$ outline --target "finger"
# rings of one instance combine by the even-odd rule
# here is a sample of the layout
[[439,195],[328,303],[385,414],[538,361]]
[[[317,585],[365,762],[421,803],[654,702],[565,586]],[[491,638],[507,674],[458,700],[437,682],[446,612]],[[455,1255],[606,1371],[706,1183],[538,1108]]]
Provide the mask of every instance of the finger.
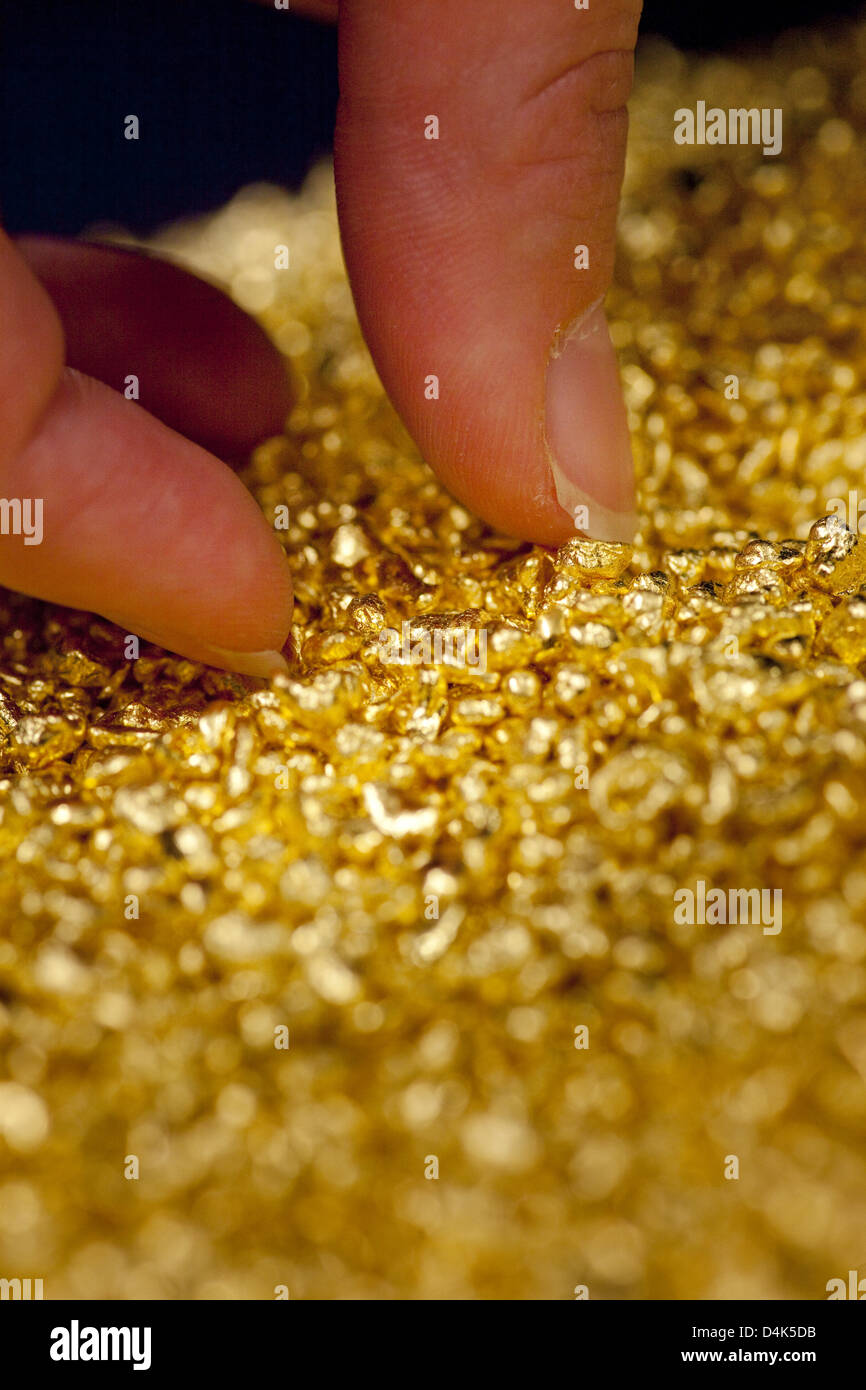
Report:
[[192,658],[256,676],[286,668],[279,651],[289,634],[291,590],[288,568],[274,533],[237,477],[216,459],[98,381],[59,367],[63,336],[49,300],[11,244],[0,233],[0,293],[5,331],[0,337],[0,491],[4,503],[0,517],[0,583],[34,596],[101,613],[130,631]]
[[0,464],[20,450],[31,434],[56,389],[64,361],[64,340],[60,320],[47,293],[30,273],[10,239],[0,229]]
[[528,5],[522,0],[414,0],[342,0],[340,8],[340,99],[335,150],[339,210],[345,255],[362,327],[387,390],[429,462],[455,494],[498,527],[539,542],[559,543],[578,527],[604,539],[631,539],[635,526],[631,452],[615,357],[600,304],[612,276],[616,211],[623,166],[639,0],[622,0],[578,10],[567,0]]
[[68,365],[128,395],[171,427],[218,454],[229,457],[244,456],[260,439],[282,432],[292,402],[288,376],[283,361],[260,327],[215,287],[166,262],[134,252],[45,236],[18,237],[17,247],[50,296],[64,327]]
[[279,544],[249,492],[226,466],[99,382],[67,369],[33,439],[2,470],[2,490],[7,498],[42,499],[40,535],[30,546],[23,535],[0,538],[0,582],[26,593],[104,615],[125,629],[194,659],[260,676],[286,667],[277,654],[288,636],[291,595],[289,572]]

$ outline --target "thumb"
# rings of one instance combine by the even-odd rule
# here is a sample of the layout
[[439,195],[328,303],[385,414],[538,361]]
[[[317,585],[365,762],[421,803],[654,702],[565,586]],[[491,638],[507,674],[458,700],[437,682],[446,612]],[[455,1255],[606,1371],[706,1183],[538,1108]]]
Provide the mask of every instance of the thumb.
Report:
[[640,0],[595,0],[580,10],[572,0],[473,0],[340,0],[340,99],[335,146],[338,201],[345,256],[362,327],[385,387],[425,456],[451,491],[498,528],[541,543],[558,544],[577,528],[604,540],[632,540],[635,527],[632,459],[618,370],[601,303],[612,276],[616,213],[623,166]]

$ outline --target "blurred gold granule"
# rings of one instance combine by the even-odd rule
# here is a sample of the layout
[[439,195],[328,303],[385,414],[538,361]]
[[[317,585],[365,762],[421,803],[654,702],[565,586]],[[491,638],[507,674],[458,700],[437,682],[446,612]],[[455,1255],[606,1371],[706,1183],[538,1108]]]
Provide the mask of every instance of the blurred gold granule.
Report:
[[[226,285],[292,359],[302,390],[286,436],[258,449],[245,475],[268,517],[285,505],[296,595],[294,672],[269,688],[148,649],[133,664],[110,624],[3,593],[0,675],[0,1052],[0,1276],[44,1277],[46,1297],[271,1299],[280,1284],[295,1298],[570,1298],[584,1284],[592,1298],[824,1298],[827,1280],[866,1266],[866,585],[866,541],[819,517],[866,478],[866,27],[786,37],[761,61],[691,60],[654,45],[639,64],[616,284],[608,301],[633,425],[645,521],[636,551],[572,542],[555,556],[491,534],[439,487],[394,418],[361,340],[341,264],[330,169],[318,169],[299,196],[252,187],[213,217],[167,231],[156,246]],[[784,152],[674,145],[673,111],[696,103],[784,108]],[[486,627],[488,670],[383,664],[377,634],[408,619],[414,628]],[[782,889],[784,928],[675,924],[673,893],[702,879],[715,887]],[[291,269],[272,268],[278,243],[291,247]]]

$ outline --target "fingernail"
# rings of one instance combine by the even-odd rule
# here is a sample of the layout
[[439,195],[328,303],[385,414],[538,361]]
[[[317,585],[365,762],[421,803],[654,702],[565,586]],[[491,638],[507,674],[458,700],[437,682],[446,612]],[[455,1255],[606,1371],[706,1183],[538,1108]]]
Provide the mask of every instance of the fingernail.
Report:
[[143,639],[193,661],[257,678],[268,679],[277,674],[288,674],[290,669],[283,655],[277,650],[239,651],[227,649],[181,634],[144,628],[139,625],[128,626],[116,618],[111,618],[119,625]]
[[625,408],[616,358],[601,299],[563,333],[557,335],[547,368],[545,435],[557,499],[575,527],[592,537],[607,541],[632,542],[637,528],[633,463]]
[[242,674],[267,679],[278,674],[287,674],[289,670],[288,663],[279,651],[238,652],[216,647],[207,647],[202,650],[211,653],[195,659]]

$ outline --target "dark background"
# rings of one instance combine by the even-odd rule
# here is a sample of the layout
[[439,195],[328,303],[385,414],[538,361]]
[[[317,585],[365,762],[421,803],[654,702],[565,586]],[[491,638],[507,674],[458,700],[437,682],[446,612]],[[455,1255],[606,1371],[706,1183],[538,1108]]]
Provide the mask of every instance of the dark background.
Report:
[[[241,186],[260,179],[295,186],[313,161],[329,148],[337,98],[335,28],[237,0],[0,0],[0,210],[8,230],[75,234],[92,221],[114,221],[142,234],[171,218],[220,206]],[[642,33],[661,33],[682,48],[725,49],[786,29],[860,11],[861,0],[815,5],[814,0],[754,1],[645,0]],[[142,138],[136,142],[123,139],[123,118],[131,112],[139,116]]]

